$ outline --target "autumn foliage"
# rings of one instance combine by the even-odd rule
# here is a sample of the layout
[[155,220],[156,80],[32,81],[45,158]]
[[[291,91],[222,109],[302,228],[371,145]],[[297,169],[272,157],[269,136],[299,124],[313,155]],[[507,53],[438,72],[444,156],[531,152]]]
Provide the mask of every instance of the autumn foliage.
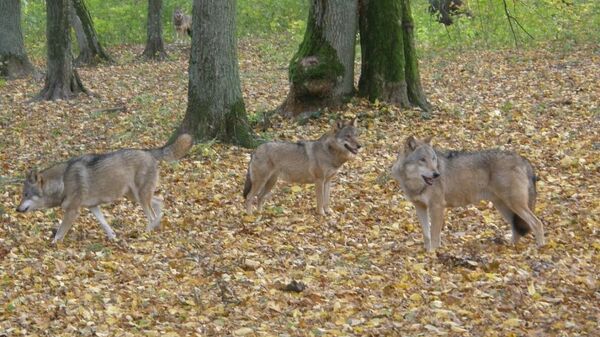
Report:
[[[600,311],[598,304],[600,152],[599,131],[600,56],[594,47],[564,53],[553,51],[468,52],[452,58],[435,57],[420,64],[423,86],[434,108],[431,119],[423,120],[420,112],[353,99],[343,111],[327,113],[302,125],[275,117],[255,129],[271,138],[285,140],[316,138],[329,128],[329,120],[338,117],[358,117],[363,148],[355,160],[346,164],[334,182],[331,200],[335,215],[324,219],[314,214],[314,187],[279,184],[263,212],[248,217],[243,210],[242,185],[251,151],[214,142],[198,144],[181,162],[163,164],[159,191],[164,199],[164,217],[160,230],[146,234],[143,211],[126,200],[104,210],[119,239],[109,242],[94,218],[85,211],[62,244],[50,246],[50,233],[62,216],[58,209],[18,215],[14,210],[20,198],[19,180],[31,166],[44,167],[80,154],[129,147],[152,147],[162,145],[182,119],[187,104],[187,50],[168,52],[178,58],[158,64],[133,61],[142,50],[130,47],[111,50],[118,64],[79,70],[83,81],[97,96],[68,101],[28,103],[40,85],[29,79],[0,84],[0,335],[17,336],[75,335],[92,336],[305,336],[580,336],[597,334]],[[403,138],[409,134],[434,136],[434,143],[448,148],[473,150],[494,147],[514,150],[530,159],[539,175],[537,213],[544,222],[548,244],[539,250],[530,235],[515,247],[509,243],[510,229],[489,203],[449,211],[438,254],[427,254],[422,247],[422,235],[412,205],[406,200],[388,174]],[[287,71],[273,63],[250,40],[240,45],[242,87],[248,112],[276,108],[287,92]]]

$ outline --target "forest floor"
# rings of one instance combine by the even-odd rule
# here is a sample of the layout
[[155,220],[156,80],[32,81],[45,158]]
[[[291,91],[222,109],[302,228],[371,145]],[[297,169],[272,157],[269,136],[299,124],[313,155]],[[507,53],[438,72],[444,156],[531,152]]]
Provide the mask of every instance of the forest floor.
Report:
[[[19,181],[32,166],[41,168],[83,153],[109,151],[124,147],[149,148],[163,145],[185,113],[187,96],[187,48],[171,49],[172,60],[160,63],[139,63],[134,57],[142,48],[124,47],[112,50],[119,64],[80,69],[81,80],[96,96],[67,101],[27,103],[43,83],[24,80],[3,83],[0,93],[0,335],[15,336],[190,336],[340,336],[438,336],[590,336],[597,333],[600,320],[600,136],[600,49],[584,46],[570,51],[533,50],[525,51],[468,52],[448,58],[434,56],[421,63],[423,85],[435,110],[431,119],[422,119],[419,110],[404,110],[354,99],[344,111],[325,113],[300,125],[275,117],[258,120],[256,131],[276,140],[314,139],[328,130],[331,120],[338,116],[359,118],[363,148],[357,157],[342,168],[332,187],[333,216],[322,218],[316,215],[314,187],[278,184],[264,212],[248,217],[243,210],[242,187],[251,150],[217,143],[197,144],[181,162],[161,164],[160,193],[164,199],[164,216],[159,230],[147,234],[141,207],[124,200],[103,208],[119,239],[110,242],[92,215],[84,210],[62,244],[51,246],[50,234],[62,216],[60,209],[21,214],[14,212],[22,194]],[[530,159],[539,175],[537,213],[545,225],[547,245],[538,249],[530,235],[515,246],[510,244],[510,228],[488,202],[447,212],[441,247],[436,253],[425,253],[415,211],[387,174],[405,137],[409,135],[434,136],[434,144],[451,149],[501,148],[514,150]],[[239,47],[242,84],[247,110],[252,114],[274,109],[287,95],[286,63],[246,41]],[[294,279],[307,285],[299,294],[281,290]],[[124,111],[105,111],[120,106]]]

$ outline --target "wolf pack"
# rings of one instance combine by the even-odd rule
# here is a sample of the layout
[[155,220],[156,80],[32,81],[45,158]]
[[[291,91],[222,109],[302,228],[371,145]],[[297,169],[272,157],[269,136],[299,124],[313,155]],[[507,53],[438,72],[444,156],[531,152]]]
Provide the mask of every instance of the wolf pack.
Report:
[[[490,201],[512,228],[512,240],[515,244],[526,234],[533,232],[537,246],[545,245],[543,223],[534,213],[536,198],[536,178],[533,167],[527,159],[511,151],[489,150],[472,152],[444,150],[432,147],[431,138],[419,139],[410,135],[404,141],[389,174],[399,183],[405,196],[414,206],[422,231],[425,249],[430,252],[440,247],[445,208],[469,205],[484,200]],[[151,231],[160,225],[162,214],[162,200],[155,195],[159,176],[157,164],[161,161],[174,161],[184,157],[194,143],[190,134],[181,134],[171,143],[157,149],[125,149],[103,154],[86,154],[52,166],[41,171],[31,170],[25,177],[21,201],[16,210],[22,212],[58,207],[64,211],[64,216],[53,237],[52,244],[62,241],[80,213],[80,208],[88,208],[98,221],[109,239],[115,239],[116,235],[101,211],[100,205],[108,204],[125,197],[139,204],[148,220],[146,230]],[[316,140],[291,142],[266,142],[255,150],[248,165],[243,189],[244,205],[248,214],[261,210],[279,178],[290,183],[315,185],[317,213],[322,216],[330,215],[331,182],[345,163],[358,155],[361,148],[357,119],[347,121],[337,120],[329,131]],[[192,18],[177,7],[172,15],[177,41],[192,35]]]
[[[432,146],[430,138],[420,139],[409,135],[402,143],[396,160],[391,167],[389,175],[397,181],[404,195],[414,206],[422,231],[425,249],[430,252],[440,247],[445,208],[469,205],[484,200],[491,202],[512,228],[512,241],[516,244],[526,233],[533,232],[537,246],[544,246],[544,231],[542,222],[534,213],[536,198],[536,178],[533,167],[527,159],[512,151],[486,150],[473,152],[444,150]],[[21,201],[16,210],[21,213],[60,206],[64,212],[64,216],[55,233],[52,243],[61,242],[83,208],[88,208],[98,221],[110,240],[117,236],[104,217],[100,207],[125,197],[140,205],[148,221],[146,230],[150,231],[160,226],[162,214],[162,201],[155,194],[159,176],[158,165],[160,161],[175,161],[185,156],[193,144],[193,136],[183,133],[172,142],[160,148],[148,149],[122,149],[111,153],[82,155],[39,171],[33,169],[27,174],[24,182]],[[344,164],[358,155],[361,148],[358,121],[354,119],[349,121],[336,120],[329,131],[316,140],[291,142],[275,141],[263,143],[254,151],[248,164],[243,192],[245,211],[250,214],[261,210],[278,179],[297,184],[315,184],[317,214],[324,217],[330,214],[331,183]]]

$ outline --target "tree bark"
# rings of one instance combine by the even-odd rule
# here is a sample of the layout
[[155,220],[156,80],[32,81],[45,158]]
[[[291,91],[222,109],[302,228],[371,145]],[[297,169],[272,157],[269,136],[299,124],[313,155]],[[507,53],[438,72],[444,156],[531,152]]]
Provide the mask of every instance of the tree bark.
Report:
[[338,107],[350,96],[354,94],[354,66],[358,0],[312,0],[304,38],[297,52],[292,59],[289,66],[289,72],[290,90],[286,99],[280,108],[280,112],[286,116],[293,117],[303,113],[308,113],[326,107],[334,108]]
[[0,3],[0,76],[12,79],[23,77],[35,73],[35,69],[29,60],[24,47],[23,36],[21,28],[21,13],[20,0],[2,0]]
[[76,33],[79,49],[79,54],[75,61],[75,65],[95,65],[102,61],[113,62],[112,58],[105,51],[98,40],[91,16],[83,0],[72,0],[73,7],[71,9],[71,23]]
[[47,71],[44,89],[33,99],[40,100],[45,100],[68,99],[82,92],[90,94],[89,92],[83,85],[76,70],[73,67],[73,63],[71,51],[70,26],[69,23],[70,0],[55,0],[51,1],[47,1],[47,67]]
[[148,0],[148,11],[147,34],[147,40],[145,49],[143,52],[142,56],[148,59],[162,60],[166,58],[167,54],[164,48],[164,45],[162,37],[162,25],[161,21],[162,5],[162,0]]
[[378,100],[406,107],[417,106],[427,112],[431,110],[421,86],[413,30],[414,26],[410,9],[410,0],[361,0],[359,25],[362,57],[361,73],[359,81],[359,95],[367,98],[372,101]]
[[176,134],[187,133],[192,134],[197,140],[204,141],[214,139],[247,147],[252,147],[256,145],[255,137],[248,123],[246,112],[241,90],[237,53],[235,17],[236,0],[194,0],[193,7],[193,29],[189,71],[188,104],[186,114]]

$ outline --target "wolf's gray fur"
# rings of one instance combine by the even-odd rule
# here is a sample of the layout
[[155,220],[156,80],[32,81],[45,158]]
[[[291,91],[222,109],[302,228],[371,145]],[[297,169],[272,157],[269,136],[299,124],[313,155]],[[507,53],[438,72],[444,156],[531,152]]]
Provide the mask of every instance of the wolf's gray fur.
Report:
[[325,134],[315,141],[304,141],[295,143],[281,142],[271,142],[260,145],[253,155],[249,164],[244,189],[244,196],[246,200],[246,208],[248,213],[252,213],[254,198],[258,199],[258,208],[260,209],[279,177],[289,182],[304,184],[315,184],[317,197],[317,212],[322,215],[330,213],[329,202],[331,181],[342,165],[356,154],[361,146],[358,140],[357,123],[355,119],[347,123],[338,120],[331,131]]
[[513,242],[515,243],[532,229],[534,233],[538,247],[544,244],[543,224],[534,214],[536,195],[535,183],[536,179],[533,168],[528,160],[513,152],[507,151],[490,150],[477,152],[461,152],[434,150],[430,143],[430,139],[419,140],[410,135],[405,141],[404,146],[392,168],[392,175],[400,184],[406,196],[415,206],[423,231],[426,250],[432,250],[440,246],[440,233],[443,226],[444,208],[468,205],[483,200],[491,201],[508,223],[512,224]]
[[24,184],[22,200],[17,209],[20,213],[44,208],[61,207],[65,214],[52,243],[61,241],[78,216],[81,207],[87,207],[96,217],[109,238],[115,238],[115,234],[100,211],[99,205],[112,202],[124,196],[139,203],[143,209],[148,219],[147,230],[151,230],[159,225],[161,217],[161,202],[154,194],[158,180],[158,160],[177,160],[188,151],[192,144],[191,135],[183,134],[178,137],[174,143],[161,148],[148,150],[126,149],[104,154],[87,154],[53,166],[40,172],[33,170],[28,174]]

